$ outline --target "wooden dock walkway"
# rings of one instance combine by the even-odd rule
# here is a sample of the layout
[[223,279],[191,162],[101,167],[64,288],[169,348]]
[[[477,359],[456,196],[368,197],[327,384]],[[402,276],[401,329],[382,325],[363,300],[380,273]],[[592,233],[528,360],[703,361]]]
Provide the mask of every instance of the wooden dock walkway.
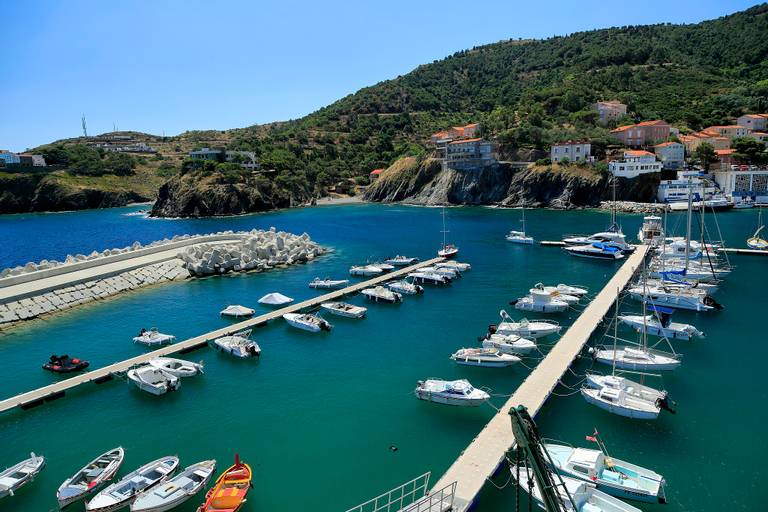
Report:
[[525,405],[532,417],[538,412],[614,303],[617,291],[624,288],[641,265],[649,249],[647,245],[639,245],[595,298],[584,310],[578,318],[541,362],[537,366],[464,451],[435,485],[433,489],[439,489],[453,482],[457,483],[453,512],[465,512],[474,502],[487,478],[491,477],[504,461],[505,453],[515,445],[508,411],[513,407]]
[[206,345],[211,340],[253,327],[261,326],[274,319],[280,318],[284,314],[298,311],[316,306],[323,302],[337,300],[345,296],[399,277],[403,277],[417,269],[442,261],[444,258],[438,257],[396,270],[356,284],[296,303],[244,321],[213,331],[122,361],[46,386],[5,399],[0,402],[0,413],[20,407],[26,409],[63,397],[67,391],[86,383],[93,382],[98,384],[112,379],[113,374],[124,372],[134,366],[146,363],[153,358],[188,352]]

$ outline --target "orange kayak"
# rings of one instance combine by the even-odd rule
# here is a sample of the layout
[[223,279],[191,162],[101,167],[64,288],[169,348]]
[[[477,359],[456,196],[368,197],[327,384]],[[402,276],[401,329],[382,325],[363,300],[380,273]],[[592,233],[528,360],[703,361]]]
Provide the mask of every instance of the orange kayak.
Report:
[[235,464],[227,469],[219,476],[214,485],[207,493],[204,504],[197,508],[197,512],[237,512],[246,501],[246,496],[251,486],[252,472],[249,465],[240,462],[238,454],[235,457]]

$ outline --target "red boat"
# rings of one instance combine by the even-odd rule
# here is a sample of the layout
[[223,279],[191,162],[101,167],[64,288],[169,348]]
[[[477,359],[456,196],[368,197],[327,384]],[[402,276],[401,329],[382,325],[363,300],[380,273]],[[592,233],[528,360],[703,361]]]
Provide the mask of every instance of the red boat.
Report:
[[51,355],[49,361],[44,364],[41,368],[58,373],[68,373],[83,370],[89,366],[89,362],[87,361],[76,358],[71,358],[67,355],[58,356],[56,355]]
[[246,496],[251,487],[252,472],[250,466],[245,463],[241,463],[237,454],[235,455],[235,464],[223,472],[218,478],[215,484],[208,492],[204,504],[197,508],[197,512],[235,512],[239,510],[246,501]]

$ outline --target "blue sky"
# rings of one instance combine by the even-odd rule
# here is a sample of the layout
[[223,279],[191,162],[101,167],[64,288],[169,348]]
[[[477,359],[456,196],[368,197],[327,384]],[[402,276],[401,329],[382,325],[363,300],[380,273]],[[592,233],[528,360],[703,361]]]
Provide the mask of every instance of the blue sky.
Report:
[[153,1],[12,0],[3,4],[0,55],[0,148],[18,151],[60,138],[80,135],[80,116],[85,113],[91,135],[117,129],[173,135],[189,129],[224,129],[300,117],[362,87],[406,73],[415,67],[473,46],[511,38],[540,38],[603,27],[664,22],[691,23],[728,14],[760,2],[739,0],[615,1],[452,1],[435,2],[390,0],[386,2],[347,1],[301,2],[161,0]]

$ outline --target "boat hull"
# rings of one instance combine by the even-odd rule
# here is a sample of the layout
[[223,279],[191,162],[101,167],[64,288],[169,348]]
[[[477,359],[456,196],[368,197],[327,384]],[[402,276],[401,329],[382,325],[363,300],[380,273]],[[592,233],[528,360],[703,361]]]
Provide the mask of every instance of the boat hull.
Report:
[[487,399],[477,398],[464,398],[460,399],[446,396],[442,394],[424,390],[416,389],[415,395],[422,400],[441,404],[460,407],[478,407],[487,401]]
[[670,371],[675,369],[680,366],[681,361],[668,357],[660,356],[656,356],[645,359],[640,359],[636,360],[624,358],[620,349],[616,355],[613,350],[601,350],[596,352],[594,359],[598,362],[608,365],[615,365],[616,368],[625,370],[646,371]]
[[648,420],[654,420],[658,418],[660,410],[654,411],[640,411],[617,404],[610,403],[600,399],[598,395],[598,390],[591,388],[588,389],[582,388],[581,393],[583,397],[587,402],[613,414],[633,419]]

